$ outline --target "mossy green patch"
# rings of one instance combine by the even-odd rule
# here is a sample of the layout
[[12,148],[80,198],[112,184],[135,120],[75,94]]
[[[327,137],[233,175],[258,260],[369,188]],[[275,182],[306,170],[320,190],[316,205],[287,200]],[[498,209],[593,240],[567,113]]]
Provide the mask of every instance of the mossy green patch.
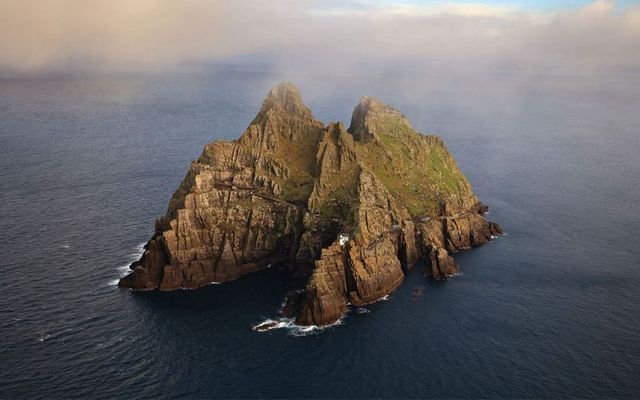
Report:
[[304,179],[291,179],[287,180],[284,184],[283,191],[283,196],[286,201],[290,203],[299,205],[306,206],[307,201],[313,188],[313,182],[310,178]]
[[363,162],[378,178],[398,201],[406,206],[413,217],[440,215],[441,211],[442,198],[460,195],[468,188],[468,184],[440,139],[423,136],[411,128],[404,118],[394,113],[383,112],[368,116],[367,124],[376,139],[358,143],[358,153]]

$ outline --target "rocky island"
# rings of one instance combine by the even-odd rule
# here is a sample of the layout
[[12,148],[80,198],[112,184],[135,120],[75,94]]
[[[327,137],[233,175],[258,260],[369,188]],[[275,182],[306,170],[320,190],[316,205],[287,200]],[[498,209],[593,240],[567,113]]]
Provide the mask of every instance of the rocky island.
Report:
[[303,103],[299,92],[292,84],[284,83],[272,88],[256,117],[238,140],[216,141],[206,145],[200,157],[192,162],[184,179],[170,200],[167,213],[156,221],[154,234],[147,244],[141,259],[131,265],[132,272],[120,280],[119,287],[137,290],[196,288],[210,283],[230,281],[272,265],[285,266],[290,275],[306,283],[300,289],[287,293],[283,313],[301,325],[324,325],[333,323],[344,314],[349,304],[356,306],[372,303],[394,291],[402,282],[406,273],[421,259],[425,260],[424,272],[435,280],[445,280],[459,269],[450,253],[482,245],[501,232],[500,226],[484,218],[487,209],[473,193],[470,185],[439,137],[417,133],[400,112],[374,98],[364,96],[356,106],[348,129],[340,122],[324,126]]

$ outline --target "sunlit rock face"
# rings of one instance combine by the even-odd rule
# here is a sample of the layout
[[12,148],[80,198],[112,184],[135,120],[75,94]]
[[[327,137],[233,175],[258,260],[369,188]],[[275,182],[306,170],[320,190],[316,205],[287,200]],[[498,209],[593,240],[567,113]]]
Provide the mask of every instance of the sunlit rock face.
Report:
[[374,98],[364,97],[355,108],[349,130],[341,123],[331,123],[325,127],[303,103],[299,91],[292,84],[282,83],[270,91],[258,114],[238,140],[232,142],[216,141],[206,145],[200,157],[192,162],[184,179],[170,201],[166,215],[156,221],[154,236],[147,243],[143,257],[131,265],[132,272],[120,280],[119,286],[138,290],[196,288],[209,283],[230,281],[272,265],[286,266],[291,276],[305,280],[304,289],[288,293],[284,313],[304,325],[325,325],[339,320],[349,304],[362,305],[374,302],[392,292],[403,282],[405,272],[421,259],[425,260],[425,273],[437,280],[444,280],[459,270],[450,253],[481,245],[501,232],[500,227],[484,218],[487,207],[481,204],[440,138],[418,134],[400,112]]

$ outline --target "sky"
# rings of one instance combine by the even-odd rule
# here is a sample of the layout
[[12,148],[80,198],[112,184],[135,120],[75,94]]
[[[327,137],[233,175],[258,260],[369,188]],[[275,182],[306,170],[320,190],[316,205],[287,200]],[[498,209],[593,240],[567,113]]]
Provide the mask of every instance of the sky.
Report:
[[[340,2],[343,4],[350,4],[351,7],[369,7],[382,4],[387,5],[407,5],[430,6],[437,6],[459,4],[470,4],[490,6],[508,7],[514,9],[534,11],[554,11],[571,9],[575,9],[586,6],[593,2],[589,0],[500,0],[478,1],[454,1],[432,0],[353,0]],[[616,0],[615,5],[620,10],[638,5],[639,0]],[[325,2],[327,7],[340,7],[340,4],[336,4],[332,2]]]
[[236,60],[264,60],[275,64],[330,71],[347,70],[364,66],[413,65],[473,66],[477,68],[504,68],[576,71],[640,70],[640,1],[621,0],[565,1],[502,0],[480,1],[394,0],[306,0],[237,0],[233,1],[195,0],[0,0],[0,72],[35,73],[55,71],[163,70],[196,63]]

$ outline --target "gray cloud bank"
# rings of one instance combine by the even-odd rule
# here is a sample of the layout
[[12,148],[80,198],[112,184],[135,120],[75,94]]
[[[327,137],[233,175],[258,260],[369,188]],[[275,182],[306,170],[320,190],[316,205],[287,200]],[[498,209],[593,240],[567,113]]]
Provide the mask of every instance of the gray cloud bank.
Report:
[[497,65],[524,68],[597,71],[613,69],[637,70],[640,66],[640,7],[618,11],[612,1],[599,0],[581,9],[539,13],[510,8],[467,4],[427,6],[374,5],[309,2],[240,0],[227,2],[199,0],[0,0],[0,71],[35,72],[54,70],[150,70],[172,68],[194,62],[225,60],[259,54],[278,64],[337,71],[370,63],[379,65],[436,63],[491,68]]

